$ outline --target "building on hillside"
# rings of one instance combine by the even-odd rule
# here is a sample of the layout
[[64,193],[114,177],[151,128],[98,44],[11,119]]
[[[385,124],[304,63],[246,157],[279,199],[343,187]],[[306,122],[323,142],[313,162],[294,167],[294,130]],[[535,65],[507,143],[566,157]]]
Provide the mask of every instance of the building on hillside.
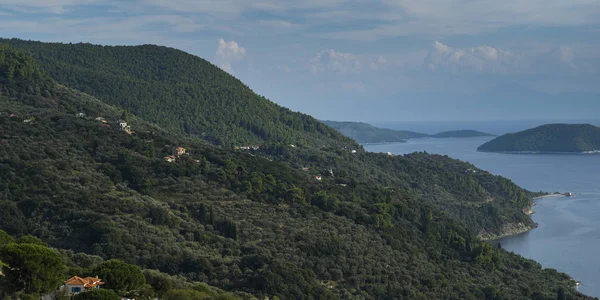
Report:
[[175,162],[176,158],[175,156],[171,155],[172,156],[168,156],[164,157],[164,160],[167,162],[171,162],[169,163]]
[[108,123],[107,122],[105,118],[101,117],[97,117],[96,119],[95,117],[95,120],[104,124]]
[[316,176],[315,179],[319,181],[323,180],[322,179],[322,176]]
[[357,150],[352,150],[351,152],[352,154],[357,153]]
[[390,156],[394,155],[390,152],[387,152],[388,157],[389,156]]
[[118,128],[122,131],[124,131],[128,133],[131,133],[131,127],[126,121],[122,120],[118,120],[116,126]]
[[79,118],[84,118],[85,116],[85,114],[81,112],[80,112],[75,115]]
[[101,281],[98,277],[90,277],[84,278],[75,276],[65,281],[63,288],[61,286],[61,290],[65,292],[69,295],[75,295],[93,289],[98,289],[105,283]]
[[186,148],[180,147],[178,147],[173,150],[173,155],[177,156],[181,156],[185,154],[186,154]]

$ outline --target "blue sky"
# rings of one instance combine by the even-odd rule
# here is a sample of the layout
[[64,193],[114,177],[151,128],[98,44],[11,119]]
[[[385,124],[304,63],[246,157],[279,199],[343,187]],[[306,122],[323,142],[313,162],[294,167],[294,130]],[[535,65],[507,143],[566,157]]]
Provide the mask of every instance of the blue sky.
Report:
[[282,105],[325,119],[374,121],[523,119],[528,118],[595,118],[600,106],[600,2],[595,0],[310,0],[301,1],[281,0],[145,0],[0,0],[0,36],[49,41],[136,45],[150,43],[175,47],[205,58],[241,79],[257,92]]

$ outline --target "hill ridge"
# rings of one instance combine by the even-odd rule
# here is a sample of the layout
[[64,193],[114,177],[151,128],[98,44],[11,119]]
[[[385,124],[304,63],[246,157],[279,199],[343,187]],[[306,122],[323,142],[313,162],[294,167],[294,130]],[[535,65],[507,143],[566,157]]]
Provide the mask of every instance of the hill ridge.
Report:
[[557,123],[555,124],[547,124],[519,132],[506,134],[490,141],[480,146],[477,151],[517,153],[582,153],[600,151],[600,127],[589,124],[573,124]]
[[289,110],[255,93],[238,79],[204,59],[177,49],[153,45],[129,46],[104,46],[85,43],[74,44],[34,42],[15,39],[0,39],[0,43],[8,44],[24,51],[33,56],[48,75],[59,83],[85,92],[107,103],[121,107],[170,131],[197,135],[216,144],[230,148],[252,144],[275,143],[304,145],[314,147],[341,145],[358,148],[354,142],[307,115]]

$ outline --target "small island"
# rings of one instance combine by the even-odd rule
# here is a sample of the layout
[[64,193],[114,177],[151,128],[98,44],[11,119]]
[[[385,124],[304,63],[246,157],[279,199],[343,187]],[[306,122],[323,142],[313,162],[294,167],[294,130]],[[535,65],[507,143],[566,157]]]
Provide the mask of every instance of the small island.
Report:
[[474,130],[455,130],[451,131],[446,131],[435,134],[430,137],[437,138],[465,138],[476,137],[495,136],[495,135],[487,133]]
[[325,124],[333,128],[344,135],[351,138],[360,143],[366,144],[383,143],[401,143],[406,142],[407,139],[424,138],[466,138],[471,137],[494,136],[494,135],[473,130],[460,130],[446,131],[432,135],[428,134],[409,131],[397,130],[383,128],[379,128],[369,124],[360,122],[321,121]]
[[584,153],[582,154],[600,153],[600,127],[588,124],[548,124],[531,129],[515,133],[506,134],[496,138],[478,147],[477,151],[488,152],[494,152],[524,154],[531,153]]

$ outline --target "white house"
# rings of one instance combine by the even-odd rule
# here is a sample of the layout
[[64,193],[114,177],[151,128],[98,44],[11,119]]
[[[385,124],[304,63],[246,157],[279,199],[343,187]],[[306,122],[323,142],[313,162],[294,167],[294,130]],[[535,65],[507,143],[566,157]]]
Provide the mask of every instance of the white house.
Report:
[[75,115],[79,118],[84,118],[85,116],[85,114],[81,112],[80,112]]
[[319,181],[323,180],[322,179],[322,176],[316,176],[315,179]]
[[357,153],[357,150],[352,150],[351,152],[352,154]]
[[120,121],[117,121],[118,128],[123,131],[127,132],[131,132],[131,128],[127,123],[127,122],[123,120],[118,120]]
[[99,289],[104,283],[97,277],[90,277],[84,278],[75,276],[65,281],[64,286],[60,289],[70,295],[74,295],[93,289]]

